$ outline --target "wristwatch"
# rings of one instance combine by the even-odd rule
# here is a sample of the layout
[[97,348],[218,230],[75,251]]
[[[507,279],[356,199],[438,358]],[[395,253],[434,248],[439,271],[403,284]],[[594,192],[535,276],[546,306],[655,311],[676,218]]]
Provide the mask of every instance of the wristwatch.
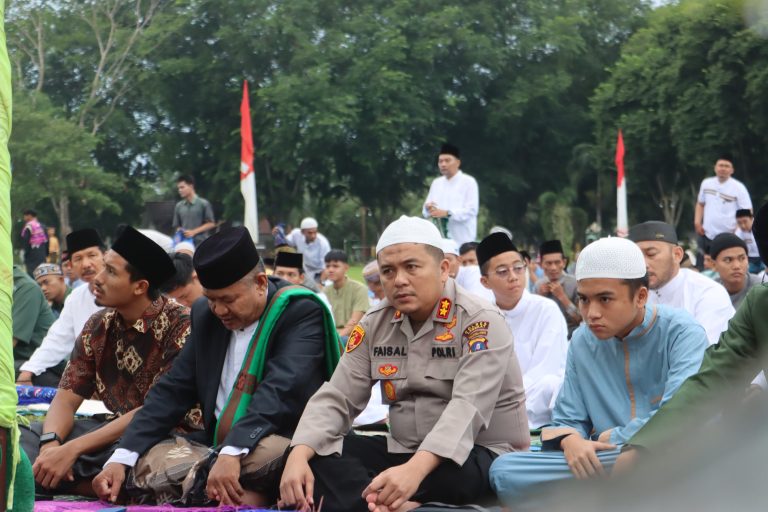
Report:
[[39,439],[39,445],[41,446],[46,443],[58,440],[59,444],[63,444],[62,439],[54,432],[48,432],[42,434]]

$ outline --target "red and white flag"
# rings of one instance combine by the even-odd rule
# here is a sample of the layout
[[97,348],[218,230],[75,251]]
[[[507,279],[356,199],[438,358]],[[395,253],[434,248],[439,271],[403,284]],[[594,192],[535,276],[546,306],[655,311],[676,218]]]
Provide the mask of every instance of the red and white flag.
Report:
[[243,92],[243,96],[240,109],[241,115],[241,156],[240,179],[241,192],[243,196],[245,204],[244,217],[244,225],[249,231],[254,243],[258,243],[259,238],[257,204],[256,186],[254,169],[253,165],[254,155],[247,81],[244,81]]
[[617,219],[616,234],[620,237],[626,237],[628,233],[627,198],[626,193],[627,192],[624,168],[624,159],[625,149],[621,130],[619,129],[616,150],[615,161],[617,169]]

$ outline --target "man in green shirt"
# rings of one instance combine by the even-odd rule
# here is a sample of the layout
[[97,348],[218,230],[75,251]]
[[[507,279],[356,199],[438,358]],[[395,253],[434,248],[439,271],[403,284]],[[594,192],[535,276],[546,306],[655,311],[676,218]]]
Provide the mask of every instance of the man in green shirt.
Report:
[[13,291],[13,304],[12,308],[13,326],[14,365],[17,373],[20,366],[27,361],[36,348],[40,345],[48,330],[55,320],[47,301],[37,283],[19,266],[13,266],[13,273],[14,286]]
[[348,336],[368,309],[369,305],[367,287],[361,283],[349,279],[347,275],[349,268],[347,254],[339,250],[332,250],[325,255],[325,261],[327,277],[333,283],[325,287],[323,291],[331,304],[338,334],[343,337]]
[[[754,285],[729,323],[727,330],[721,334],[718,343],[709,347],[706,351],[699,371],[682,385],[675,396],[661,408],[651,420],[629,440],[629,445],[618,459],[614,471],[624,471],[635,463],[640,447],[643,451],[657,452],[716,416],[721,411],[717,404],[727,404],[725,399],[735,396],[746,389],[759,371],[766,368],[765,354],[768,347],[768,284]],[[768,203],[758,212],[752,229],[763,262],[768,261]]]
[[50,263],[43,263],[34,270],[33,276],[50,305],[54,318],[59,318],[61,312],[64,306],[64,302],[72,290],[65,282],[63,271],[59,265]]

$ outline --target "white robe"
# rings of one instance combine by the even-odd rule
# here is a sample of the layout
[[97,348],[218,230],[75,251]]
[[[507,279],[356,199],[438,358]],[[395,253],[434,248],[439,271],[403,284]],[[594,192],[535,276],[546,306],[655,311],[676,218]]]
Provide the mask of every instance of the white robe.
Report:
[[550,422],[553,407],[563,381],[568,346],[567,337],[567,327],[564,317],[555,303],[551,300],[528,292],[524,290],[522,297],[513,310],[501,310],[513,335],[515,351],[523,374],[523,381],[526,393],[526,407],[530,428],[537,428]]
[[662,287],[649,293],[648,304],[660,304],[683,309],[693,316],[705,329],[710,345],[717,343],[721,332],[727,329],[728,322],[735,313],[728,293],[724,287],[715,281],[689,269],[680,269],[677,275]]

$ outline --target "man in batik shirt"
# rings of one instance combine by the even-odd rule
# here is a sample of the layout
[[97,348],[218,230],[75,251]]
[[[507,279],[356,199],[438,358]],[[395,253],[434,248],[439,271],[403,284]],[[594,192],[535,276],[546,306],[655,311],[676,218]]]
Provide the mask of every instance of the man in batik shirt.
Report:
[[[106,307],[93,315],[86,323],[76,342],[70,362],[65,370],[45,421],[23,431],[23,446],[33,464],[34,478],[40,487],[90,495],[90,481],[99,471],[137,410],[143,406],[145,396],[160,375],[168,371],[190,331],[189,309],[165,298],[159,293],[159,286],[175,273],[174,265],[162,248],[131,227],[127,227],[104,257],[104,269],[94,279],[94,294],[98,304]],[[90,420],[74,421],[74,414],[84,400],[92,397],[102,400],[113,415],[108,421]],[[187,423],[191,425],[194,419],[188,416]]]

